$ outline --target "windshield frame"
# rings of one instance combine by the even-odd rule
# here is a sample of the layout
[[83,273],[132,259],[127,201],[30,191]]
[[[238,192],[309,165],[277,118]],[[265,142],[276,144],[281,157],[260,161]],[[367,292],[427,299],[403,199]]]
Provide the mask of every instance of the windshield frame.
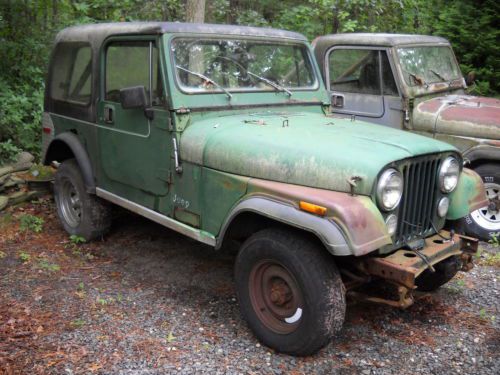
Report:
[[[461,69],[450,43],[414,43],[412,44],[402,44],[393,46],[393,58],[395,59],[400,82],[405,87],[409,90],[414,91],[430,92],[443,91],[460,88],[464,88],[464,81]],[[421,47],[433,47],[446,48],[450,51],[454,63],[458,69],[459,73],[457,77],[444,81],[435,76],[436,80],[430,81],[426,81],[421,85],[416,84],[414,85],[409,84],[405,78],[405,74],[398,51],[399,49],[408,48],[418,48]]]
[[[309,63],[314,80],[314,84],[312,86],[296,88],[290,87],[285,87],[292,92],[315,92],[321,89],[321,85],[320,74],[311,49],[308,43],[304,41],[293,39],[261,37],[257,36],[233,35],[223,35],[184,33],[176,33],[169,38],[167,45],[171,69],[171,74],[176,87],[179,92],[188,95],[227,95],[223,90],[208,90],[204,91],[198,90],[191,90],[181,84],[178,70],[172,47],[176,40],[180,39],[203,40],[246,40],[260,42],[263,44],[277,44],[281,43],[285,45],[294,45],[303,47],[306,52],[307,58],[307,62]],[[269,89],[224,88],[229,92],[235,94],[276,94],[284,92]]]

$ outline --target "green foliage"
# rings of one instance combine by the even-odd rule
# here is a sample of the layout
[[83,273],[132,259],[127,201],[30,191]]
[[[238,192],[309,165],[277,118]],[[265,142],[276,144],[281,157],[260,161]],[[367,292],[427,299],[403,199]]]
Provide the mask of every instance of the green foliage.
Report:
[[38,264],[39,268],[50,272],[56,272],[60,270],[60,266],[58,264],[54,263],[50,263],[47,259],[43,258],[41,259],[40,259]]
[[85,321],[82,319],[76,319],[72,321],[71,320],[70,325],[75,328],[80,328],[85,325]]
[[[493,0],[480,0],[473,2],[466,0],[291,0],[284,1],[268,0],[206,0],[206,22],[236,24],[282,28],[303,33],[311,40],[319,35],[341,32],[376,32],[409,33],[438,35],[448,38],[451,42],[464,75],[474,70],[477,81],[469,90],[471,94],[499,96],[500,91],[500,29],[496,24],[500,10],[500,2]],[[19,150],[26,150],[40,157],[41,117],[43,106],[44,81],[51,47],[56,33],[63,28],[74,24],[142,20],[183,21],[185,16],[185,0],[92,0],[23,0],[23,1],[0,1],[0,163],[11,160]]]
[[25,252],[26,251],[20,251],[18,255],[19,259],[24,263],[26,263],[30,261],[31,260],[31,256],[30,254]]
[[493,246],[491,247],[496,248],[500,247],[500,232],[495,232],[490,235],[491,239],[488,242]]
[[9,139],[4,142],[0,142],[0,166],[8,163],[11,162],[15,161],[17,155],[22,151],[20,148],[13,144],[11,139]]
[[31,231],[36,233],[40,233],[43,229],[44,220],[42,218],[29,214],[25,214],[20,217],[20,229],[23,231]]
[[82,237],[77,235],[72,235],[68,238],[70,238],[70,242],[74,245],[77,245],[82,244],[86,242],[85,238]]

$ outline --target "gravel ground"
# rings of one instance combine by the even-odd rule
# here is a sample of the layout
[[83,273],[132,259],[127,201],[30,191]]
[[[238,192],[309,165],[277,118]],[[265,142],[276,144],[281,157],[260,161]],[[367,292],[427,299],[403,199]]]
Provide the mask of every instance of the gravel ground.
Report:
[[[349,304],[344,328],[339,337],[315,356],[299,358],[278,354],[258,342],[240,316],[233,285],[232,270],[234,255],[218,252],[132,214],[124,214],[116,220],[111,232],[103,241],[86,244],[75,244],[69,241],[53,214],[52,202],[46,201],[0,215],[0,373],[45,374],[262,374],[500,374],[499,275],[498,248],[485,244],[480,266],[465,274],[461,274],[433,295],[420,295],[415,305],[404,311],[372,304]],[[34,214],[45,219],[42,232],[20,231],[18,222],[21,215]]]

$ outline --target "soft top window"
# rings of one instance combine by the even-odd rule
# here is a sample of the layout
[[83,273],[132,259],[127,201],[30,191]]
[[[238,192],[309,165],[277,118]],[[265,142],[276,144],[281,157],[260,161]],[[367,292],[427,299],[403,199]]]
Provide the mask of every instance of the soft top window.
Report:
[[90,45],[83,43],[61,43],[57,45],[53,56],[52,63],[50,86],[50,97],[55,100],[73,103],[79,105],[89,105],[91,98],[92,74],[92,54]]

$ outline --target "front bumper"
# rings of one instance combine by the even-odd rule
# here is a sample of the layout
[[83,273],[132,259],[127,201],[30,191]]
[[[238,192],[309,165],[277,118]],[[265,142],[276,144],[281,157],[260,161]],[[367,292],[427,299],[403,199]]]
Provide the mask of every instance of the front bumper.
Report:
[[412,291],[416,288],[415,281],[418,276],[427,269],[440,262],[452,256],[456,255],[460,257],[462,262],[462,271],[468,271],[473,268],[472,258],[473,254],[477,252],[478,246],[478,240],[473,238],[455,234],[451,240],[443,240],[443,238],[450,238],[450,233],[444,230],[439,232],[441,233],[425,239],[425,246],[420,250],[416,250],[400,249],[385,257],[370,257],[362,260],[359,268],[366,274],[374,277],[381,278],[396,285],[398,288],[399,299],[395,301],[383,299],[375,297],[369,297],[363,298],[374,302],[378,302],[387,304],[398,307],[405,308],[413,304],[413,300]]

